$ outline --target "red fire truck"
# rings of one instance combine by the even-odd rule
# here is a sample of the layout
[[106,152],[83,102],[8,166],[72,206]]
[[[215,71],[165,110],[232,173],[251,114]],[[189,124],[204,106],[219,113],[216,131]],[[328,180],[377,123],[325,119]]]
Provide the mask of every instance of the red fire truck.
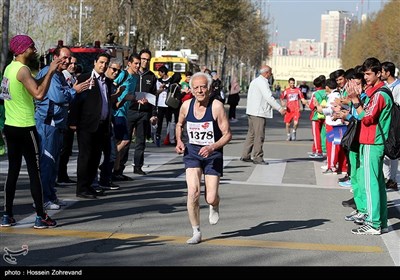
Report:
[[[93,68],[95,59],[99,53],[109,53],[111,57],[115,57],[120,59],[125,67],[127,60],[130,53],[130,48],[113,44],[109,44],[102,46],[100,45],[100,41],[95,41],[94,46],[73,46],[69,47],[71,51],[77,59],[79,65],[81,65],[83,73],[91,71]],[[48,49],[45,55],[45,59],[44,63],[47,64],[53,59],[53,53],[56,47]],[[59,39],[57,46],[63,46],[63,41]]]

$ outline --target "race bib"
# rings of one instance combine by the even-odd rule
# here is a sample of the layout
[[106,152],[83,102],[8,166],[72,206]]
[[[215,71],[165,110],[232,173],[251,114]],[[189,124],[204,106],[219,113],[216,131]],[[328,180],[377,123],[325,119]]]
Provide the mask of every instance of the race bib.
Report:
[[3,77],[1,84],[0,93],[0,99],[9,100],[11,100],[11,97],[9,93],[9,81],[7,77]]
[[295,101],[298,101],[298,94],[289,94],[288,97],[288,101],[293,101],[291,102]]
[[190,144],[200,145],[203,146],[207,146],[215,143],[215,137],[213,127],[213,122],[211,121],[207,121],[209,122],[204,122],[200,123],[196,122],[187,122],[187,132]]

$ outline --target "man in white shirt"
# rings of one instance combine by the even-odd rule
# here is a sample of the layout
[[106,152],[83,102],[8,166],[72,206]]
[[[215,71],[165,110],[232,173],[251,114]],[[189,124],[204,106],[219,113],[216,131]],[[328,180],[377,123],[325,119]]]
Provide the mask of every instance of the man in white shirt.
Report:
[[[246,113],[248,116],[248,131],[244,145],[241,160],[245,162],[252,162],[255,164],[262,164],[267,165],[268,163],[264,161],[263,142],[264,144],[266,119],[273,117],[273,109],[279,111],[283,117],[286,112],[286,108],[282,107],[275,99],[272,94],[269,83],[268,81],[272,74],[272,68],[264,64],[259,71],[260,75],[251,82],[249,88],[247,98],[247,106]],[[253,153],[253,159],[250,157]]]

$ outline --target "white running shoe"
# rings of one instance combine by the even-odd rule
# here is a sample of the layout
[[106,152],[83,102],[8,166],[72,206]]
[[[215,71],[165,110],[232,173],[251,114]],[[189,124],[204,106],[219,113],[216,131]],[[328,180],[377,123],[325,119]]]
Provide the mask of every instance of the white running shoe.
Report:
[[65,206],[68,204],[66,202],[57,198],[58,199],[56,199],[51,202],[60,206]]
[[312,153],[314,154],[309,154],[309,158],[322,159],[324,158],[323,154],[317,153]]
[[210,205],[209,207],[210,211],[209,216],[209,223],[212,225],[214,225],[218,223],[219,219],[219,205],[214,207],[215,206]]
[[376,229],[372,227],[369,225],[364,225],[356,229],[352,229],[351,231],[353,234],[366,235],[379,235],[381,234],[381,230],[380,228]]
[[202,238],[201,233],[202,232],[198,232],[194,233],[192,237],[185,242],[188,244],[196,244],[200,243]]
[[57,210],[61,208],[60,205],[54,203],[50,201],[46,203],[44,203],[43,207],[44,205],[44,209],[49,210]]

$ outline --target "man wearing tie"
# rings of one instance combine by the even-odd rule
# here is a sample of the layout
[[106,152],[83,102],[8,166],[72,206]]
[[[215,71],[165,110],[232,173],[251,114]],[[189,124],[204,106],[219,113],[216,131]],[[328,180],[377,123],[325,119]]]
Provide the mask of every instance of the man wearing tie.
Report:
[[91,185],[96,175],[97,169],[99,165],[102,151],[104,147],[110,147],[110,125],[111,107],[110,98],[112,81],[104,75],[110,60],[110,56],[105,53],[100,53],[97,57],[94,63],[94,68],[92,72],[83,74],[78,77],[78,84],[83,82],[89,78],[93,79],[92,80],[91,86],[77,97],[71,108],[70,115],[70,125],[71,129],[76,129],[77,133],[78,146],[79,152],[77,166],[77,186],[76,193],[77,197],[89,199],[94,199],[100,195],[104,195],[103,191],[97,192]]

